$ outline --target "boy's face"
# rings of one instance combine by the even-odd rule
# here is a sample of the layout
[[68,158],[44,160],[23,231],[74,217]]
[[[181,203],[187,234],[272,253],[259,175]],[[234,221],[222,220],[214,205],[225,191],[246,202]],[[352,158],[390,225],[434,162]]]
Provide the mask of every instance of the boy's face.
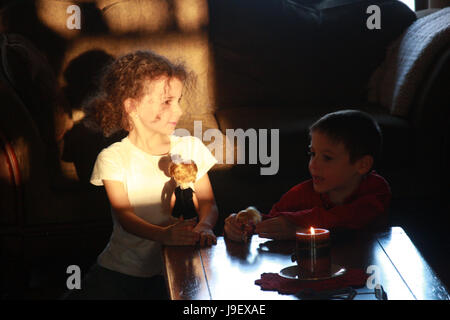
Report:
[[365,160],[361,159],[351,163],[349,153],[343,143],[336,143],[329,139],[327,135],[316,130],[311,133],[311,137],[309,169],[313,182],[314,190],[319,193],[327,193],[330,198],[333,202],[342,201],[354,191],[358,186],[362,176],[369,170],[366,166]]

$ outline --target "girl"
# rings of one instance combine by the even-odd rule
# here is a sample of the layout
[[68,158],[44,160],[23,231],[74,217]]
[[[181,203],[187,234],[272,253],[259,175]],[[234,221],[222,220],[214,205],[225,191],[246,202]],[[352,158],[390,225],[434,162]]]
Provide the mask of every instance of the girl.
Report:
[[[218,217],[215,201],[207,172],[217,161],[199,139],[191,136],[179,137],[172,134],[182,113],[179,103],[187,76],[185,69],[180,65],[175,65],[163,57],[150,52],[137,51],[119,58],[107,68],[101,82],[101,93],[90,105],[87,118],[98,124],[107,137],[121,128],[129,132],[125,138],[103,150],[98,156],[91,177],[91,184],[104,186],[111,205],[113,221],[113,230],[109,243],[100,255],[77,296],[84,298],[154,299],[165,296],[165,287],[162,272],[161,245],[209,245],[217,243],[212,230]],[[199,168],[194,186],[199,206],[199,223],[192,220],[179,221],[171,217],[171,196],[176,186],[169,174],[170,159],[175,157],[194,161]]]

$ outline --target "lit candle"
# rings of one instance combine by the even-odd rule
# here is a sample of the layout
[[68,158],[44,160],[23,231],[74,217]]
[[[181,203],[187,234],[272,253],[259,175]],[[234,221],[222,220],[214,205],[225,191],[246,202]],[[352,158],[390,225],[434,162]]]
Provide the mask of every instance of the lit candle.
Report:
[[330,234],[329,230],[311,227],[307,232],[300,231],[296,232],[296,258],[299,268],[300,278],[310,278],[326,276],[330,274],[331,266],[330,243]]

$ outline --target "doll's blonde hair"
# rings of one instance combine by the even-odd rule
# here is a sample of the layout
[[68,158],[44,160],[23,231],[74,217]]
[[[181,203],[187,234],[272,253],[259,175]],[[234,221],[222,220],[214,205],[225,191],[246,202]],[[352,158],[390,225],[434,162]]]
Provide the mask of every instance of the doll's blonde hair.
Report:
[[187,162],[172,162],[169,167],[169,172],[170,176],[174,178],[175,181],[181,184],[189,183],[191,182],[195,182],[198,170],[197,166],[194,161],[191,161]]

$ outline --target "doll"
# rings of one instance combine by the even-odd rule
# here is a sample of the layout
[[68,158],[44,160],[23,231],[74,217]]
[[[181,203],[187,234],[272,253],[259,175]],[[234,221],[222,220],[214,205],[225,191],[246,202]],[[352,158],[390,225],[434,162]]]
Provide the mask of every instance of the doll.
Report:
[[260,213],[255,207],[251,206],[244,210],[241,210],[236,216],[236,221],[241,224],[242,228],[243,231],[244,229],[244,236],[246,241],[248,241],[251,236],[254,232],[255,230],[256,224],[262,221],[262,217]]
[[198,201],[194,191],[194,182],[195,182],[198,169],[194,161],[172,161],[169,167],[169,173],[176,183],[176,187],[172,196],[171,204],[173,204],[172,217],[186,219],[198,218]]

